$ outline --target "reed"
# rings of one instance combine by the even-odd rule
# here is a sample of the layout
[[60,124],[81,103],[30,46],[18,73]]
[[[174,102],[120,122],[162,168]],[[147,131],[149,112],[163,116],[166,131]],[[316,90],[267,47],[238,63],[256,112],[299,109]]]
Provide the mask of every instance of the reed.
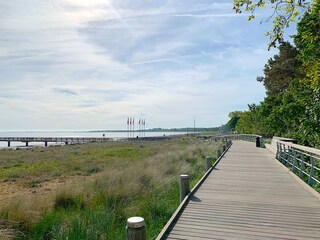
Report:
[[[111,146],[100,144],[82,145],[57,149],[64,151],[59,153],[60,158],[63,154],[68,160],[75,158],[72,162],[58,164],[64,176],[72,175],[74,167],[83,174],[87,173],[91,175],[89,180],[79,182],[75,181],[62,187],[55,192],[46,195],[44,199],[36,197],[23,201],[23,197],[19,196],[0,208],[1,219],[19,222],[18,230],[23,232],[30,239],[124,239],[124,228],[127,218],[135,215],[139,215],[145,218],[148,228],[148,239],[154,239],[158,234],[175,210],[179,204],[179,188],[178,183],[180,174],[188,174],[191,178],[191,185],[193,185],[201,178],[205,171],[205,156],[214,156],[219,143],[213,142],[198,142],[191,138],[181,138],[163,142],[125,143],[118,143]],[[34,176],[38,177],[55,178],[49,173],[40,169],[41,173],[34,172]],[[54,156],[50,151],[57,150],[53,147],[48,153],[42,152],[45,156],[49,155]],[[31,165],[38,164],[33,160],[24,160]],[[99,169],[99,171],[88,171],[88,169]],[[70,155],[67,150],[74,152]],[[23,176],[20,178],[31,180]]]

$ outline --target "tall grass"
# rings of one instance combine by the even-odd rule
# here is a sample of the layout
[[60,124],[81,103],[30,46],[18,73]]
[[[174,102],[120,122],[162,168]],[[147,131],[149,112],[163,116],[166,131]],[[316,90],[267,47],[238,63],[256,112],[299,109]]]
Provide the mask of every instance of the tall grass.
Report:
[[[42,199],[36,198],[23,201],[23,197],[19,197],[0,209],[0,216],[4,219],[19,222],[19,230],[23,231],[25,235],[20,239],[125,239],[124,229],[127,218],[138,215],[144,217],[146,222],[148,239],[154,239],[158,234],[175,210],[179,204],[179,174],[189,174],[193,186],[205,172],[205,156],[209,155],[213,156],[218,143],[198,142],[191,139],[177,139],[169,142],[160,143],[156,146],[152,143],[147,143],[131,145],[122,145],[123,152],[119,146],[111,148],[106,152],[98,147],[102,152],[96,149],[94,156],[103,156],[105,161],[92,161],[91,168],[95,168],[97,164],[105,166],[88,181],[73,183],[64,187]],[[90,160],[90,154],[84,154]],[[109,160],[117,158],[117,162]],[[140,155],[139,151],[145,153]]]

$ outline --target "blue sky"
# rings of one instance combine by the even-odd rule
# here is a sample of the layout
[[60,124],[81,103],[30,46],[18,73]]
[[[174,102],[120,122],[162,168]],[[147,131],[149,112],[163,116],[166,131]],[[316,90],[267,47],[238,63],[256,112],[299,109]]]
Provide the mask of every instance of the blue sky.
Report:
[[[236,15],[232,9],[232,1],[223,1],[195,0],[183,1],[161,0],[157,1],[145,0],[89,0],[30,0],[26,1],[12,0],[0,2],[0,131],[27,130],[78,130],[126,128],[126,120],[128,116],[146,119],[147,128],[158,127],[168,128],[193,126],[193,118],[196,117],[196,125],[200,127],[218,126],[228,121],[228,112],[247,109],[247,104],[262,101],[265,95],[264,87],[255,80],[256,76],[262,74],[264,63],[277,52],[267,50],[268,39],[263,34],[270,28],[270,24],[259,24],[259,20],[247,23],[245,15]],[[259,14],[258,19],[268,18]]]

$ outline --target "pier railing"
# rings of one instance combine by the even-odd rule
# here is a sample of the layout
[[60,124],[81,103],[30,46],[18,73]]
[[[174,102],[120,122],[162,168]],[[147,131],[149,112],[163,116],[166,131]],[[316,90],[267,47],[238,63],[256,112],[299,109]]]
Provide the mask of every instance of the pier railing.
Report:
[[312,187],[320,189],[320,150],[318,149],[307,147],[290,142],[283,141],[278,139],[272,141],[274,141],[276,145],[276,159],[280,161],[284,165]]
[[59,142],[67,144],[71,143],[72,144],[79,143],[98,142],[103,142],[113,140],[110,138],[106,138],[104,137],[100,138],[80,137],[0,137],[0,142],[8,142],[8,147],[10,147],[11,142],[21,142],[26,143],[27,147],[29,143],[34,142],[44,142],[46,147],[48,143],[59,143]]

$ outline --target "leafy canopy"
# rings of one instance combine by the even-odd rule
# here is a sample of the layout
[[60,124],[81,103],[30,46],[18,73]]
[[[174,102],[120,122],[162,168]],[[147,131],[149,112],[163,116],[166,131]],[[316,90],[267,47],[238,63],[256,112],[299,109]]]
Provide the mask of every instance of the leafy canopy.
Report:
[[256,81],[262,82],[266,88],[266,92],[268,96],[277,94],[282,93],[287,91],[290,83],[299,76],[299,66],[298,53],[297,49],[288,42],[283,42],[279,47],[279,53],[272,58],[270,58],[264,68],[264,76],[258,76]]
[[234,4],[233,8],[236,13],[240,13],[245,12],[249,13],[248,20],[255,19],[255,11],[260,8],[264,9],[267,5],[274,9],[267,21],[272,20],[273,24],[272,29],[265,34],[270,38],[269,49],[276,46],[284,41],[284,29],[288,27],[290,23],[296,21],[297,18],[302,15],[303,12],[309,9],[312,4],[315,0],[254,0],[233,0]]

